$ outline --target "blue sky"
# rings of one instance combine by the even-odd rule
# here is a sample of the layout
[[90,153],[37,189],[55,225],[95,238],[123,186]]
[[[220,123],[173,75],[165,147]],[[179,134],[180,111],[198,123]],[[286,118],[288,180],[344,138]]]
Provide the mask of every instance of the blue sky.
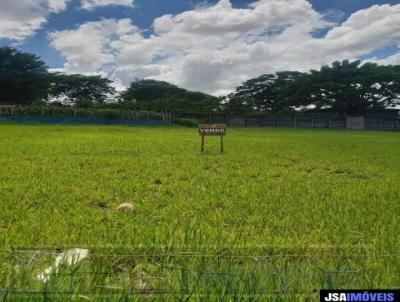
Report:
[[[135,77],[149,77],[168,80],[186,87],[217,94],[227,91],[246,78],[262,73],[272,72],[282,69],[305,69],[328,63],[330,59],[359,58],[394,63],[398,60],[400,34],[392,33],[400,24],[400,0],[262,0],[258,2],[242,0],[212,0],[208,1],[190,0],[37,0],[37,7],[22,6],[25,0],[3,0],[0,4],[0,18],[12,20],[0,21],[0,43],[13,45],[22,50],[34,53],[41,57],[50,68],[61,69],[66,72],[99,73],[116,80],[122,87]],[[312,46],[322,50],[318,60],[310,59],[308,64],[299,64],[304,59],[299,54],[309,57],[307,53]],[[253,72],[248,56],[265,62],[264,68]],[[273,57],[277,61],[274,49],[281,48],[285,51],[276,66],[267,61]],[[96,35],[103,35],[101,41],[86,42],[85,34],[91,37],[90,30]],[[373,25],[369,30],[376,33],[369,37],[356,23],[366,22],[365,27]],[[104,2],[89,9],[83,8],[83,1]],[[231,85],[222,77],[229,72],[237,73]],[[139,62],[137,56],[141,53],[152,52],[152,57]],[[269,37],[264,33],[278,27],[279,37]],[[166,15],[158,27],[155,33],[152,26],[155,20]],[[354,27],[354,33],[340,26],[347,21]],[[295,50],[300,35],[305,44],[303,49]],[[108,31],[123,30],[125,34],[115,37]],[[79,59],[80,54],[94,57],[85,61]],[[202,56],[209,56],[214,64],[201,60]],[[349,38],[352,34],[357,38],[358,46]],[[129,61],[129,50],[135,58],[133,63]],[[214,80],[219,84],[204,83],[207,79]],[[219,41],[213,33],[221,30]],[[335,44],[343,43],[343,49],[335,48]],[[125,5],[106,5],[114,1]],[[212,22],[220,22],[213,31]],[[171,28],[164,32],[162,28],[171,24]],[[182,40],[194,40],[190,43],[182,44]],[[381,28],[396,27],[386,32]],[[364,35],[364,41],[358,41],[359,37]],[[98,42],[101,47],[91,47]],[[336,22],[326,26],[325,22]],[[202,32],[200,36],[193,28]],[[151,44],[147,50],[142,47]]]

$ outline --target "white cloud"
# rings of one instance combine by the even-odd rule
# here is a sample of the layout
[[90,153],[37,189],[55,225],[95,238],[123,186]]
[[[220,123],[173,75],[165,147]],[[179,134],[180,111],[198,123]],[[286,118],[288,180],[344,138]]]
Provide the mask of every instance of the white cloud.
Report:
[[367,9],[356,12],[345,22],[341,26],[334,28],[322,39],[308,41],[303,45],[304,49],[321,49],[328,58],[350,58],[366,54],[382,47],[394,40],[400,38],[400,5],[382,5],[380,6],[376,5]]
[[[86,23],[72,30],[55,32],[50,35],[52,45],[66,57],[67,62],[64,67],[67,72],[103,72],[122,85],[127,85],[136,78],[151,78],[165,80],[187,88],[217,94],[225,93],[249,78],[281,70],[306,70],[341,59],[352,59],[384,46],[394,40],[400,38],[400,5],[378,5],[356,12],[340,25],[331,24],[305,0],[262,0],[252,3],[246,8],[234,8],[229,0],[221,0],[215,5],[202,6],[176,15],[164,15],[154,20],[153,27],[154,33],[148,37],[143,36],[130,19],[114,20],[112,19]],[[319,39],[313,33],[322,29],[327,30],[327,34]]]
[[129,19],[116,20],[114,19],[107,19],[97,22],[89,22],[82,25],[77,29],[50,33],[49,37],[51,41],[51,45],[57,49],[61,50],[67,61],[64,66],[65,72],[84,73],[89,73],[100,72],[107,68],[107,65],[114,62],[116,54],[116,49],[112,44],[125,36],[133,36],[138,32],[138,28],[132,25]]
[[104,6],[112,5],[129,6],[133,6],[134,4],[134,0],[82,0],[82,8],[86,9],[91,10],[97,7]]
[[370,60],[370,61],[383,65],[400,65],[400,52],[395,54],[394,54],[386,58],[374,58]]
[[69,0],[1,0],[0,5],[0,38],[3,38],[20,41],[34,34],[46,22],[49,15],[53,13],[57,13],[65,9]]
[[370,59],[369,59],[366,61],[377,63],[383,65],[400,65],[400,43],[397,44],[398,50],[398,52],[391,55],[387,57],[381,58],[383,57],[374,57]]

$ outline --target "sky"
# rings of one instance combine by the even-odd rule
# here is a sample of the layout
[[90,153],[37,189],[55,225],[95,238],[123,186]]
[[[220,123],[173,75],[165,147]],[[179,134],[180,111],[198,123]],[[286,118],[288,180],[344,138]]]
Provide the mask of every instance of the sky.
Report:
[[69,73],[96,74],[111,78],[119,89],[123,89],[136,79],[148,78],[167,81],[185,88],[217,95],[227,94],[244,81],[265,74],[285,70],[307,71],[342,59],[370,61],[382,64],[400,64],[400,0],[193,0],[0,0],[0,45],[9,45],[40,56],[51,70]]

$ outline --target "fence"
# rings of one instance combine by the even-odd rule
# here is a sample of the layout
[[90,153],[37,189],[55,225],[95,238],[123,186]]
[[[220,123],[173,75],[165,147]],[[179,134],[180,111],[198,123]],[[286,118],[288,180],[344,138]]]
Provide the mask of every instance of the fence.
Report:
[[[281,127],[300,128],[343,129],[350,128],[348,118],[345,116],[336,115],[306,114],[284,115],[279,116],[269,115],[244,115],[240,116],[236,115],[215,113],[209,114],[180,113],[178,116],[188,118],[195,118],[204,123],[225,123],[230,126],[253,127]],[[364,117],[364,129],[371,130],[385,130],[400,131],[400,118],[394,115],[382,114],[369,114]]]
[[[305,296],[309,301],[311,296],[318,295],[319,288],[329,285],[333,288],[352,287],[369,287],[389,289],[398,289],[396,274],[398,267],[392,263],[398,263],[399,253],[381,253],[365,250],[356,251],[334,250],[321,253],[314,251],[284,254],[229,254],[226,250],[220,254],[195,252],[163,252],[151,254],[141,253],[128,254],[108,253],[89,253],[85,260],[71,264],[64,258],[65,263],[48,276],[50,281],[42,284],[35,281],[37,272],[46,267],[47,262],[61,253],[50,250],[0,250],[3,255],[3,264],[8,260],[8,265],[2,269],[0,284],[0,301],[20,300],[28,297],[43,296],[42,302],[54,297],[58,301],[72,300],[83,296],[89,296],[94,299],[122,301],[143,301],[133,299],[134,296],[145,296],[154,300],[156,296],[166,301],[188,301],[188,297],[194,297],[217,300],[225,300],[228,296],[234,300],[240,300],[252,298],[257,301],[266,296],[277,299],[284,296],[290,301],[297,295]],[[149,286],[137,288],[135,281]],[[377,263],[380,267],[377,271]]]
[[67,107],[45,106],[31,106],[27,107],[21,106],[0,106],[0,120],[19,122],[36,123],[49,123],[72,124],[114,124],[137,125],[154,125],[169,124],[171,120],[170,114],[163,112],[140,111],[109,108],[81,108]]
[[[239,115],[220,113],[178,113],[142,111],[117,109],[113,108],[81,108],[49,106],[0,106],[0,120],[9,120],[19,122],[71,123],[84,124],[113,124],[146,125],[169,124],[173,119],[186,118],[194,119],[204,123],[224,123],[230,126],[253,127],[281,127],[300,128],[341,129],[352,128],[349,118],[343,115],[315,114],[308,113],[304,114],[280,115],[257,114]],[[369,130],[385,130],[400,131],[400,117],[396,111],[388,113],[380,113],[368,114],[362,119],[361,128]]]

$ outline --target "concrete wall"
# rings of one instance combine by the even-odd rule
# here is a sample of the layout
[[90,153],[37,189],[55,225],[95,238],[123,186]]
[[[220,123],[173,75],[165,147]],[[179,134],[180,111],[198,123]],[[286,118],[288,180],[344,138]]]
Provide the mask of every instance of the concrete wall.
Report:
[[358,130],[364,130],[365,128],[365,117],[363,116],[346,116],[346,127],[347,129]]

